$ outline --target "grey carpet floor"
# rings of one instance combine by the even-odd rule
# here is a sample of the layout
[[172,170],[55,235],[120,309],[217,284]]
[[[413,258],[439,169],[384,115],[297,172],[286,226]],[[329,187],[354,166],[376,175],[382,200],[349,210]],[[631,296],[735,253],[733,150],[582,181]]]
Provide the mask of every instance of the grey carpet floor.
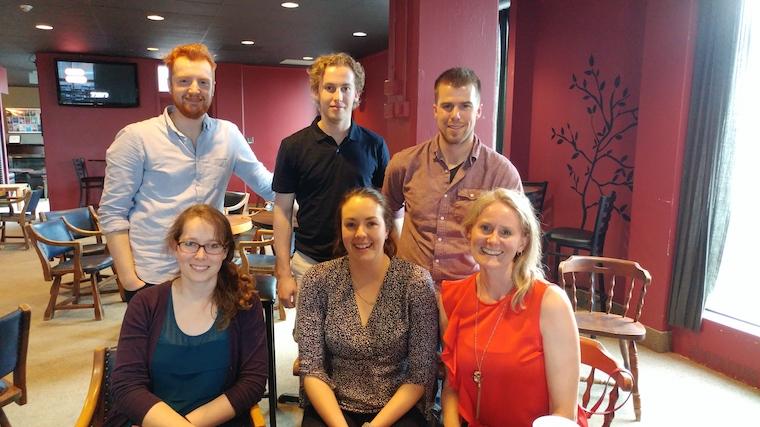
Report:
[[[22,407],[12,404],[3,408],[15,427],[52,427],[73,425],[79,413],[89,383],[93,350],[98,347],[114,345],[118,339],[120,325],[126,306],[114,293],[104,297],[104,320],[95,322],[92,310],[60,311],[52,321],[42,321],[50,286],[43,279],[40,263],[33,248],[25,251],[17,244],[9,244],[0,249],[0,313],[6,313],[25,302],[33,308],[28,363],[28,403]],[[635,423],[630,400],[618,413],[612,425],[630,425],[635,427],[684,426],[760,426],[760,390],[747,386],[701,366],[673,353],[660,354],[641,347],[640,354],[640,382],[643,415],[640,423]],[[276,322],[276,343],[278,375],[278,392],[297,392],[297,379],[291,375],[291,366],[297,352],[291,333],[295,312],[289,309],[287,320]],[[277,412],[278,425],[282,427],[299,426],[301,411],[292,405],[279,405]],[[604,342],[612,353],[617,355],[617,345],[613,342]],[[265,399],[260,405],[266,418],[269,409]],[[591,425],[601,425],[601,417],[594,417]]]

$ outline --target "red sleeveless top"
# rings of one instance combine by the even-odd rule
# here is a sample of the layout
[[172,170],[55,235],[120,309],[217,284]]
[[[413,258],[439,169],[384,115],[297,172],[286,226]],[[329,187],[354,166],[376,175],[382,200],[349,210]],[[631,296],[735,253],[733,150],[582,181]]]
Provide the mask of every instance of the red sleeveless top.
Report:
[[[476,324],[476,274],[461,280],[443,282],[441,291],[444,308],[449,320],[444,336],[444,349],[441,357],[447,368],[447,377],[451,388],[457,391],[459,398],[459,414],[471,426],[500,426],[529,427],[536,418],[549,414],[549,399],[545,368],[542,336],[540,330],[540,315],[542,298],[549,284],[538,280],[534,282],[523,301],[524,308],[515,312],[511,306],[513,292],[495,304],[479,302],[477,332],[477,360],[479,361],[493,331],[493,337],[488,345],[481,367],[480,417],[476,420],[477,387],[472,374],[477,370],[475,342]],[[503,315],[497,323],[503,308]]]

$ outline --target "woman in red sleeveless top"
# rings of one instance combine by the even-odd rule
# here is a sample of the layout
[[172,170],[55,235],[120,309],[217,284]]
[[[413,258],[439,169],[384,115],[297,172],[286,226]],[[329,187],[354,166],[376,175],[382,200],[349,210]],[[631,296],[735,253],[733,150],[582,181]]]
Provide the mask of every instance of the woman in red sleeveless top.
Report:
[[465,422],[470,426],[502,426],[529,427],[537,417],[552,414],[576,420],[580,357],[578,332],[571,304],[563,290],[545,281],[541,267],[540,228],[529,201],[522,193],[504,189],[497,189],[483,195],[474,203],[464,221],[472,255],[480,267],[480,272],[459,281],[444,281],[442,285],[442,311],[446,319],[442,359],[447,369],[447,376],[442,395],[443,420],[446,427],[459,426]]

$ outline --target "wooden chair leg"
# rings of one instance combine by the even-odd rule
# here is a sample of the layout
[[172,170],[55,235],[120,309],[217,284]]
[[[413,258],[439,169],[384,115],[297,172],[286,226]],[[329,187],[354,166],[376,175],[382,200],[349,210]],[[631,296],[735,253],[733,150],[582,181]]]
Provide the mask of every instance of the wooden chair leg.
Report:
[[100,298],[100,292],[99,292],[97,276],[96,274],[91,274],[90,277],[91,288],[92,290],[93,305],[95,317],[95,320],[99,321],[102,320],[102,312],[103,310]]
[[631,340],[629,343],[630,369],[633,376],[633,387],[632,391],[635,417],[636,421],[641,421],[641,401],[639,391],[639,382],[638,359],[637,346],[635,341]]
[[1,407],[0,410],[0,427],[11,427],[11,425],[6,415],[2,409]]
[[53,318],[55,310],[56,303],[60,289],[61,283],[61,276],[54,277],[54,279],[50,289],[50,297],[49,302],[44,314],[43,320],[49,320]]

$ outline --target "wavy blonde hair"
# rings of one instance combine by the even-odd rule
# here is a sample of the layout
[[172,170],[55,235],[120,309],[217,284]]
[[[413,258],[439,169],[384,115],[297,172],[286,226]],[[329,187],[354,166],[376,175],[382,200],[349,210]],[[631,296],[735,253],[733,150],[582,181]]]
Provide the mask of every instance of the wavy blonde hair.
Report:
[[361,64],[348,54],[340,52],[323,55],[318,57],[308,69],[310,89],[312,93],[318,94],[326,68],[332,66],[338,67],[343,66],[350,68],[354,75],[354,83],[356,95],[352,109],[356,109],[359,106],[365,83],[365,71]]
[[514,311],[525,308],[523,302],[526,295],[535,280],[544,280],[544,274],[541,262],[542,251],[540,238],[541,234],[540,226],[529,199],[521,192],[501,188],[497,188],[481,195],[470,207],[464,219],[463,225],[468,239],[473,227],[484,210],[493,203],[501,203],[513,210],[517,215],[524,235],[527,241],[524,250],[516,255],[513,261],[512,278],[516,290],[511,304]]

